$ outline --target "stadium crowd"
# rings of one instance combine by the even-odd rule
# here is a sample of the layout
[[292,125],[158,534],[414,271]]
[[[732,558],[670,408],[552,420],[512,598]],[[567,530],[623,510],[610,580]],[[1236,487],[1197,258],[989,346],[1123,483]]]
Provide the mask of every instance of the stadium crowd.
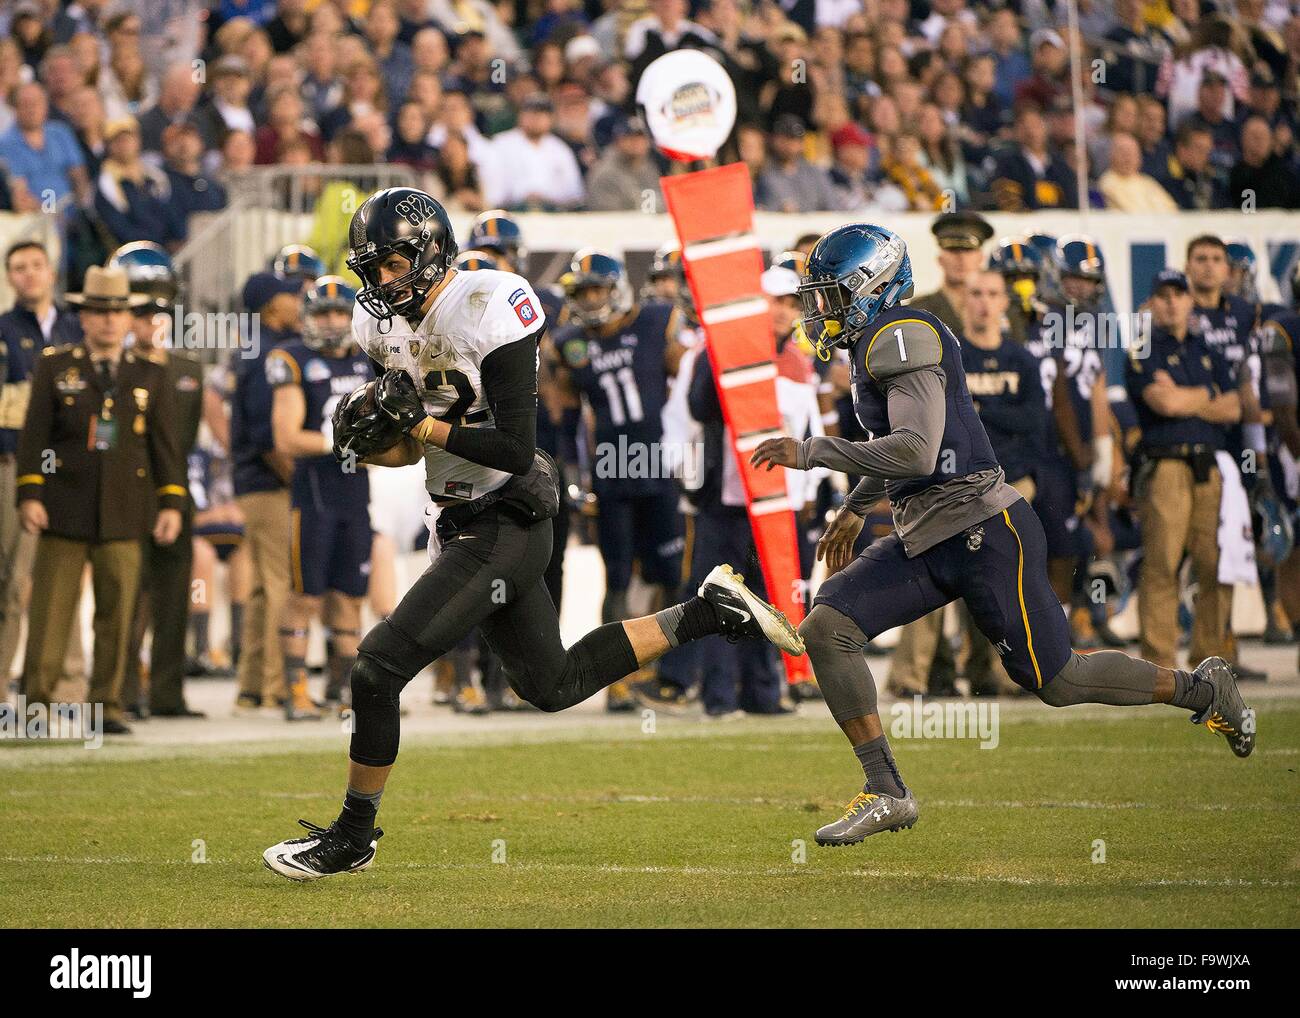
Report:
[[[219,209],[250,167],[323,162],[408,164],[430,192],[465,210],[653,209],[662,162],[632,115],[639,76],[657,55],[683,47],[703,49],[721,62],[737,87],[738,127],[720,158],[749,165],[760,207],[785,211],[1075,208],[1079,203],[1077,169],[1084,162],[1088,205],[1134,212],[1181,209],[1295,208],[1300,201],[1295,120],[1300,64],[1300,15],[1285,0],[1080,0],[1080,65],[1072,71],[1064,3],[1051,0],[806,0],[749,4],[735,0],[313,0],[224,0],[220,3],[22,0],[0,14],[0,209],[66,211],[75,268],[95,264],[120,243],[148,239],[174,251],[185,241],[189,213]],[[1086,152],[1076,151],[1076,116],[1083,119]],[[193,29],[172,38],[178,20]]]
[[[17,659],[25,604],[33,604],[19,690],[31,700],[51,699],[61,676],[94,673],[93,692],[119,730],[132,717],[192,716],[181,689],[185,674],[238,673],[238,709],[307,720],[344,701],[364,601],[381,617],[396,603],[396,562],[428,535],[393,516],[375,470],[344,478],[329,452],[330,389],[367,373],[339,322],[355,297],[344,254],[292,244],[243,283],[238,302],[260,325],[258,356],[199,366],[156,334],[180,294],[170,256],[184,247],[194,215],[224,208],[258,167],[402,163],[451,208],[478,214],[457,267],[528,269],[515,211],[662,210],[659,175],[680,170],[654,152],[631,97],[646,65],[679,46],[710,51],[737,83],[738,125],[718,160],[747,163],[759,206],[776,211],[935,211],[942,288],[918,299],[963,338],[972,393],[1010,481],[1032,499],[1049,535],[1056,588],[1081,648],[1121,644],[1109,620],[1137,592],[1144,657],[1169,665],[1180,644],[1240,662],[1230,628],[1231,580],[1222,560],[1257,557],[1269,611],[1268,639],[1289,643],[1300,614],[1300,565],[1290,549],[1300,441],[1295,415],[1294,308],[1259,303],[1251,249],[1208,234],[1189,244],[1183,265],[1152,280],[1150,350],[1172,343],[1168,370],[1137,356],[1111,380],[1086,328],[1051,335],[1056,317],[1113,314],[1102,253],[1087,236],[996,238],[978,212],[1078,208],[1078,167],[1085,162],[1089,205],[1132,212],[1300,207],[1294,120],[1300,81],[1300,15],[1277,0],[1080,3],[1083,65],[1073,79],[1062,2],[828,0],[748,5],[732,0],[517,4],[470,0],[287,1],[156,4],[17,2],[0,19],[0,211],[58,213],[62,262],[33,240],[9,246],[4,269],[16,303],[0,320],[7,372],[0,407],[0,675]],[[550,324],[539,402],[538,442],[565,465],[571,506],[556,519],[556,547],[592,542],[606,565],[605,622],[626,617],[632,595],[665,603],[721,560],[753,571],[744,498],[678,254],[665,248],[636,286],[616,252],[578,251],[558,287],[539,288]],[[815,685],[788,686],[773,652],[711,637],[609,691],[609,709],[679,708],[698,696],[709,716],[785,713]],[[763,279],[777,338],[780,406],[790,434],[864,435],[852,412],[846,361],[816,359],[799,329],[798,273],[814,235],[773,256]],[[934,617],[904,629],[889,680],[895,694],[953,695],[959,673],[979,695],[1014,691],[978,633],[953,641]],[[478,639],[435,664],[435,699],[471,713],[523,707]],[[75,591],[89,560],[98,596],[93,669],[87,669],[67,604],[52,617],[30,587],[56,577]],[[790,473],[805,581],[827,513],[843,499],[844,480]],[[154,484],[160,517],[84,519],[69,509],[123,472]],[[700,448],[699,470],[602,470],[602,449]],[[199,26],[190,45],[150,46],[163,7]],[[319,619],[328,634],[323,687],[308,686],[307,627]],[[1217,525],[1229,501],[1254,523],[1250,549]],[[208,621],[216,604],[230,604],[229,644],[214,647]],[[306,198],[339,225],[339,180]],[[1076,150],[1074,87],[1082,89],[1087,151]],[[626,360],[601,345],[620,333],[637,337]],[[557,554],[547,582],[558,605],[565,558]],[[140,665],[144,632],[153,630],[147,669]],[[137,459],[108,463],[121,442]]]

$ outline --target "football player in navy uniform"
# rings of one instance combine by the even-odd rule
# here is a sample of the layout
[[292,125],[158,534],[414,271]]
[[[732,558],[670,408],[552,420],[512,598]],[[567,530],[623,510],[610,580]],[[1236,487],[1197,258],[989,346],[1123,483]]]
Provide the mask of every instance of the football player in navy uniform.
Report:
[[[1272,497],[1272,485],[1268,469],[1268,447],[1266,389],[1261,390],[1261,366],[1258,331],[1259,307],[1256,302],[1232,295],[1229,291],[1232,274],[1228,245],[1216,235],[1202,234],[1190,240],[1187,247],[1185,271],[1194,301],[1191,329],[1201,337],[1209,348],[1223,357],[1236,375],[1241,401],[1241,424],[1229,428],[1228,451],[1238,463],[1244,485],[1253,498]],[[1236,659],[1236,638],[1230,631],[1228,637],[1237,674],[1243,679],[1263,680],[1268,677],[1263,671],[1247,668]]]
[[[876,225],[850,224],[830,231],[813,247],[801,287],[805,327],[818,343],[847,346],[852,354],[854,408],[872,438],[864,443],[828,437],[767,439],[753,451],[752,464],[802,469],[817,466],[863,475],[818,546],[830,570],[800,628],[827,704],[862,765],[867,781],[841,818],[816,832],[819,845],[853,844],[876,832],[912,827],[918,817],[917,800],[902,778],[881,726],[874,683],[862,648],[868,640],[961,597],[979,627],[997,649],[1012,679],[1051,706],[1090,703],[1131,705],[1167,702],[1192,712],[1192,720],[1226,736],[1233,753],[1246,757],[1254,747],[1254,718],[1241,698],[1231,667],[1220,658],[1207,658],[1193,671],[1165,669],[1109,649],[1082,656],[1071,651],[1067,624],[1047,576],[1044,532],[1033,510],[1006,480],[970,398],[957,338],[932,314],[900,305],[913,291],[910,261],[902,238]],[[852,556],[866,510],[884,490],[890,499],[896,531]]]
[[334,452],[341,462],[399,465],[424,461],[431,503],[431,564],[392,612],[362,639],[351,677],[353,723],[347,791],[341,815],[328,829],[303,821],[307,835],[271,846],[262,856],[267,867],[289,879],[308,880],[368,868],[382,832],[374,824],[382,792],[398,753],[400,731],[399,694],[412,677],[479,625],[519,696],[549,712],[580,702],[680,645],[716,633],[771,641],[791,654],[803,653],[803,643],[784,616],[751,592],[727,565],[713,570],[692,599],[644,617],[602,625],[566,650],[560,638],[558,617],[542,576],[553,551],[550,520],[560,507],[555,463],[536,448],[538,343],[546,323],[531,285],[515,273],[489,270],[458,272],[452,266],[458,249],[447,212],[432,196],[411,187],[385,188],[365,201],[351,220],[349,266],[363,281],[353,322],[353,337],[384,373],[340,403],[334,419]]
[[[683,351],[676,338],[682,319],[673,305],[658,301],[636,302],[622,261],[589,248],[577,253],[563,279],[571,324],[558,330],[553,340],[560,358],[555,377],[574,400],[583,399],[594,416],[592,486],[598,505],[597,534],[607,579],[601,621],[617,622],[628,616],[627,596],[635,561],[639,561],[641,580],[656,588],[656,603],[666,603],[665,596],[680,584],[683,533],[677,486],[662,458],[663,431],[662,412]],[[610,689],[609,710],[629,710],[634,706],[630,688],[618,683]]]
[[1040,326],[1047,309],[1040,295],[1040,281],[1042,274],[1042,254],[1024,238],[1003,238],[989,255],[988,267],[1003,276],[1009,296],[1007,318],[1011,339],[1022,346],[1027,343]]
[[[1264,360],[1267,389],[1276,439],[1276,452],[1272,458],[1275,486],[1288,507],[1294,512],[1296,488],[1300,478],[1300,421],[1297,416],[1297,380],[1300,376],[1300,261],[1292,270],[1290,307],[1280,307],[1268,314],[1261,333],[1261,347]],[[1290,629],[1300,623],[1300,550],[1293,550],[1290,556],[1278,566],[1276,579],[1278,594]]]
[[327,266],[313,248],[299,243],[283,246],[270,263],[270,269],[277,277],[294,280],[299,283],[304,291],[311,286],[318,277],[325,275]]
[[351,339],[351,324],[356,292],[337,276],[320,276],[305,294],[303,338],[270,351],[266,363],[267,380],[273,391],[272,429],[277,452],[294,459],[289,542],[291,592],[280,631],[287,689],[286,718],[291,721],[320,717],[308,695],[306,657],[309,626],[313,619],[322,619],[328,633],[326,704],[340,706],[360,637],[361,605],[368,588],[372,536],[369,513],[369,485],[366,470],[336,462],[332,454],[332,416],[339,402],[374,376],[369,360]]

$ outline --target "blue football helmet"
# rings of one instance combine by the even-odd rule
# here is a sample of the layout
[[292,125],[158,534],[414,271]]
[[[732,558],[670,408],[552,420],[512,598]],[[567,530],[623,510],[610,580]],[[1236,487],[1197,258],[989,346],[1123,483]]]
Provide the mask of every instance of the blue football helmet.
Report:
[[[622,260],[593,248],[586,248],[576,253],[567,271],[560,279],[568,304],[571,319],[587,328],[599,328],[630,311],[635,302],[627,271]],[[596,288],[607,288],[607,294],[597,303],[581,298],[582,291]]]
[[1037,279],[1041,272],[1043,259],[1040,250],[1023,237],[1013,238],[1008,237],[999,241],[997,246],[990,254],[988,260],[988,269],[1008,277],[1031,276]]
[[1229,291],[1235,295],[1252,303],[1258,303],[1259,297],[1256,278],[1257,262],[1256,256],[1249,243],[1243,240],[1226,242],[1227,255],[1230,267],[1230,278]]
[[[1104,258],[1100,249],[1092,238],[1081,234],[1071,234],[1060,238],[1057,243],[1055,255],[1056,274],[1064,297],[1089,309],[1099,307],[1102,301],[1106,283]],[[1080,279],[1092,285],[1089,293],[1081,293],[1089,287],[1077,288],[1074,294],[1066,292],[1066,279]]]
[[[351,341],[351,317],[358,292],[337,275],[320,276],[305,293],[303,301],[303,341],[308,347],[318,350],[336,350],[344,347]],[[349,319],[347,324],[337,327],[326,325],[323,317],[324,313],[333,310],[341,310],[347,312]]]
[[912,270],[905,242],[896,234],[882,227],[868,224],[849,224],[830,231],[819,239],[808,256],[799,288],[803,309],[802,326],[818,357],[828,361],[835,346],[849,347],[861,336],[873,319],[912,295],[914,288]]
[[494,253],[506,263],[503,267],[518,272],[527,266],[527,251],[524,245],[522,231],[516,220],[504,210],[496,209],[482,212],[472,224],[466,245],[467,249]]
[[462,271],[495,270],[501,268],[495,256],[490,253],[477,250],[467,250],[460,253],[456,258],[453,264],[456,269]]
[[179,290],[179,282],[172,258],[159,244],[149,241],[137,241],[121,246],[109,257],[108,266],[121,268],[126,272],[131,293],[148,295],[151,303],[147,307],[157,311],[170,312],[175,304]]
[[1257,562],[1266,568],[1275,568],[1289,557],[1294,546],[1294,525],[1292,519],[1275,495],[1255,495],[1251,503],[1253,532],[1255,537]]
[[282,278],[294,278],[305,284],[310,284],[316,279],[326,274],[326,266],[315,250],[306,245],[292,244],[282,248],[273,259],[271,268],[274,274]]

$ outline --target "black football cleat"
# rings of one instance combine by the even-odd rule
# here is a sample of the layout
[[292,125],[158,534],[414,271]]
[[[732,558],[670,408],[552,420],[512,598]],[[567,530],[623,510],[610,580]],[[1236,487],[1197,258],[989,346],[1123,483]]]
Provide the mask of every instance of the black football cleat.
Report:
[[711,570],[698,589],[698,595],[715,606],[723,634],[730,639],[743,638],[769,641],[785,652],[795,656],[805,653],[804,643],[797,631],[780,611],[757,596],[745,586],[742,576],[734,572],[730,565],[722,564]]
[[1223,735],[1235,755],[1242,758],[1249,756],[1254,748],[1256,736],[1256,718],[1254,710],[1246,706],[1239,690],[1233,667],[1221,657],[1211,657],[1202,661],[1192,673],[1197,682],[1207,682],[1213,691],[1211,703],[1207,708],[1191,717],[1192,723],[1206,726],[1209,731]]
[[291,880],[303,882],[343,873],[357,873],[369,868],[373,861],[378,841],[383,835],[382,829],[376,827],[368,845],[358,846],[334,825],[324,829],[303,819],[298,823],[309,831],[308,836],[284,841],[267,849],[263,855],[264,865],[274,872]]

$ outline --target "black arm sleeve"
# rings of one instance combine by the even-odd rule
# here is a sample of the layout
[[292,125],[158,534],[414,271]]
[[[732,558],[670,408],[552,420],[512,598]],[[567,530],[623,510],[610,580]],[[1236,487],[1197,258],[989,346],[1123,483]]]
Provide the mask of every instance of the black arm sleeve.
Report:
[[536,445],[537,407],[537,350],[543,330],[539,330],[494,350],[483,359],[480,372],[485,399],[492,411],[495,424],[492,428],[464,427],[452,423],[445,445],[447,451],[480,465],[514,474],[526,474],[532,467]]

